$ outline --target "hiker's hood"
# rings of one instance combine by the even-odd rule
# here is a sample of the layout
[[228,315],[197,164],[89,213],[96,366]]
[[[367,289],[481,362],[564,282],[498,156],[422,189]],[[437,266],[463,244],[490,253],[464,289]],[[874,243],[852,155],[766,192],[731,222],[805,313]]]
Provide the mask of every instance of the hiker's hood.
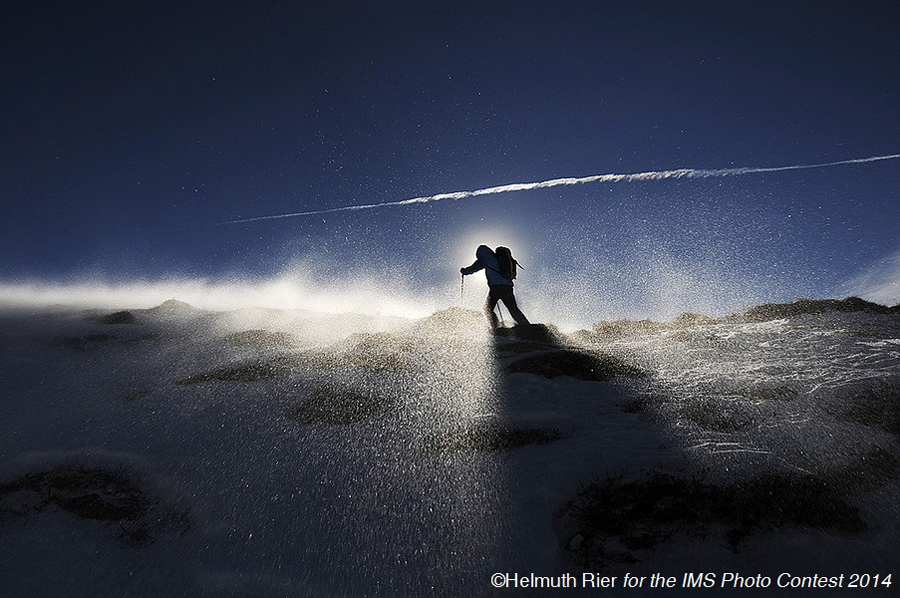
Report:
[[489,246],[485,245],[479,245],[476,250],[475,254],[477,259],[486,262],[490,258],[495,258],[494,252]]

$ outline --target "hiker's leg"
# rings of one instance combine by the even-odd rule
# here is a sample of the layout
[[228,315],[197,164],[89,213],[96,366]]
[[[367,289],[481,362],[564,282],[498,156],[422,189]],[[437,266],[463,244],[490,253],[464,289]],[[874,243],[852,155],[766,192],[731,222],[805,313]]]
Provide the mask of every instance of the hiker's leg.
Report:
[[489,286],[489,292],[484,305],[484,310],[485,314],[488,319],[492,329],[495,329],[499,327],[499,323],[496,315],[494,309],[499,298],[495,291],[496,286]]
[[503,302],[513,319],[520,325],[529,325],[530,323],[518,307],[514,294],[512,286],[501,286],[502,292],[499,297]]

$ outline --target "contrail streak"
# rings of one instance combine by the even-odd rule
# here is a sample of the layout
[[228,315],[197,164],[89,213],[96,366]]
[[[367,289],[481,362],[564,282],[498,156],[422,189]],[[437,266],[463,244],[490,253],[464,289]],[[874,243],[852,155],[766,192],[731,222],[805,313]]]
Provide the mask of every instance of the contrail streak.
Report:
[[340,212],[435,202],[445,200],[456,200],[485,195],[491,195],[511,192],[595,183],[607,183],[661,180],[668,179],[726,177],[753,174],[824,168],[843,165],[860,164],[900,158],[900,154],[886,155],[822,163],[771,167],[750,167],[711,169],[701,169],[685,168],[671,170],[621,174],[607,174],[573,178],[560,178],[528,183],[515,183],[473,190],[444,193],[401,200],[369,204],[351,205],[325,209],[246,218],[223,222],[218,224],[234,224],[276,219],[317,215]]

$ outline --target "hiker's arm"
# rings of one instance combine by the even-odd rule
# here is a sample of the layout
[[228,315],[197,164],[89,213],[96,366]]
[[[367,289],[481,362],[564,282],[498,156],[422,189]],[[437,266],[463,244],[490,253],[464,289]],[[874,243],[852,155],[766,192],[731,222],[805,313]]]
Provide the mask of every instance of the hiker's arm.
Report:
[[485,266],[479,258],[471,266],[461,268],[460,271],[463,275],[469,275],[482,270]]

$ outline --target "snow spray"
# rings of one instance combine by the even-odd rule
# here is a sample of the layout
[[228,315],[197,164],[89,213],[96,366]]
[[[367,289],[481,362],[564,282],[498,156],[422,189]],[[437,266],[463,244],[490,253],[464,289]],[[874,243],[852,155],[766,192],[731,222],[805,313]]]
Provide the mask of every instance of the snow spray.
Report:
[[462,305],[464,300],[464,285],[465,275],[461,274],[460,298],[460,305]]
[[670,170],[622,174],[615,173],[574,178],[560,178],[528,183],[515,183],[467,191],[450,192],[402,200],[368,204],[353,205],[324,209],[238,219],[219,223],[220,224],[234,224],[276,219],[307,216],[347,211],[354,211],[385,207],[391,207],[434,202],[446,200],[456,200],[485,195],[491,195],[511,192],[595,183],[608,183],[664,180],[669,179],[727,177],[755,174],[814,169],[898,159],[900,154],[884,155],[822,163],[769,167],[747,167],[712,169],[683,168]]

